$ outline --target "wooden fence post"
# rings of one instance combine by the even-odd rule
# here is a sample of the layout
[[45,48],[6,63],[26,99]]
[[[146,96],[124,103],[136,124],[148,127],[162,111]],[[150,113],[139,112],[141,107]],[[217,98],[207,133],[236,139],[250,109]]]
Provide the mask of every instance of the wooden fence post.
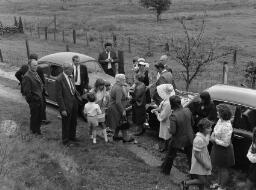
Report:
[[49,28],[45,27],[45,40],[47,40],[48,36],[48,29]]
[[125,73],[124,68],[124,52],[120,50],[118,50],[118,73],[120,73],[124,74]]
[[131,38],[129,36],[128,41],[128,52],[131,53]]
[[1,48],[0,51],[0,61],[3,62],[3,58]]
[[66,44],[66,51],[69,52],[70,51],[69,46],[70,45]]
[[63,29],[62,34],[62,41],[65,42],[65,33]]
[[101,48],[104,49],[104,41],[102,33],[100,31],[99,35]]
[[115,48],[117,47],[117,38],[116,34],[113,33],[112,35],[113,39],[113,43]]
[[228,84],[228,62],[225,61],[223,64],[223,84]]
[[30,49],[28,40],[26,38],[25,42],[26,44],[27,57],[29,60],[30,53]]
[[30,30],[30,34],[32,37],[32,29],[31,25],[29,29]]
[[56,15],[54,15],[54,40],[56,40]]
[[87,31],[85,35],[86,37],[86,44],[88,48],[89,46],[89,42],[88,35]]
[[40,39],[40,30],[39,23],[37,27],[38,38]]
[[76,44],[76,31],[77,30],[73,29],[73,43]]

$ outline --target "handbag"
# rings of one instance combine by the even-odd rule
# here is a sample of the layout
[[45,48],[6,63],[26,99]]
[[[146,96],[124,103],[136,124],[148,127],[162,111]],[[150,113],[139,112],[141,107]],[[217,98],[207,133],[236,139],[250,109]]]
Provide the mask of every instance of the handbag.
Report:
[[130,128],[130,125],[126,116],[122,116],[119,122],[119,126],[120,130],[126,130]]
[[101,113],[103,114],[98,114],[97,116],[98,122],[102,123],[105,122],[105,113]]

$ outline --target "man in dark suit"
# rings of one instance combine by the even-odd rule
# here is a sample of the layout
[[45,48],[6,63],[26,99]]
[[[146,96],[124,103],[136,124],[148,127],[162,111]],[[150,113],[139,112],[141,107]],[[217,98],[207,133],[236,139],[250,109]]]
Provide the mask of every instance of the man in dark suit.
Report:
[[76,55],[72,57],[74,72],[73,76],[74,76],[76,90],[80,93],[81,96],[84,93],[85,89],[88,90],[89,79],[88,74],[87,67],[85,65],[81,65],[80,63],[80,59],[78,55]]
[[[47,93],[45,89],[45,78],[42,69],[41,70],[39,66],[36,71],[40,78],[42,82],[44,87],[42,97],[43,95],[43,104],[42,115],[41,120],[42,118],[41,124],[45,124],[45,125],[50,123],[50,122],[46,117],[46,100],[45,96],[47,96]],[[22,80],[24,76],[29,69],[29,62],[31,62],[31,60],[38,60],[38,55],[36,54],[31,54],[29,57],[29,59],[28,64],[26,64],[22,65],[20,69],[15,73],[15,76],[18,80],[21,86],[21,93],[23,93],[23,91]]]
[[110,43],[105,43],[104,45],[105,49],[106,50],[99,54],[99,56],[98,61],[102,67],[105,73],[114,77],[117,73],[118,75],[118,59],[115,52],[112,49],[112,44]]
[[178,150],[182,150],[186,153],[189,164],[190,166],[190,162],[192,154],[192,147],[194,135],[192,127],[193,123],[193,119],[192,114],[188,108],[182,108],[181,101],[180,97],[175,95],[170,97],[170,101],[171,107],[173,110],[173,112],[170,117],[170,127],[169,131],[172,136],[168,146],[168,151],[166,155],[165,159],[161,166],[162,172],[162,173],[166,175],[170,175],[170,172],[175,158]]
[[75,85],[73,79],[73,67],[71,64],[65,63],[63,66],[63,73],[62,73],[57,77],[56,82],[56,98],[59,108],[60,113],[62,118],[62,141],[64,145],[69,145],[73,141],[77,141],[76,136],[77,115],[78,109],[78,103],[76,97],[76,92]]
[[[155,66],[159,74],[160,74],[159,77],[156,82],[155,87],[153,91],[152,98],[153,96],[153,99],[157,105],[161,105],[160,104],[162,100],[160,96],[159,96],[157,92],[157,88],[156,87],[162,84],[173,84],[173,77],[172,73],[166,70],[165,65],[161,62],[160,62],[155,65]],[[174,88],[175,90],[175,87]]]
[[30,61],[29,65],[29,69],[24,76],[22,80],[22,84],[23,88],[22,92],[25,97],[26,100],[29,105],[31,117],[30,118],[30,129],[33,134],[37,134],[40,135],[41,133],[40,126],[41,128],[41,120],[43,105],[43,96],[42,98],[43,90],[43,83],[36,71],[38,66],[37,61],[33,59],[33,60]]

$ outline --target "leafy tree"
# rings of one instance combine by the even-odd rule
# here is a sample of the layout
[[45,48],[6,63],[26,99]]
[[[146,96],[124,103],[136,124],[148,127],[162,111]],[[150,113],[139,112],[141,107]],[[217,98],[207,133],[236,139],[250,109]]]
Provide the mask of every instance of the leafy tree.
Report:
[[142,6],[152,10],[156,13],[157,18],[157,22],[160,21],[160,17],[163,12],[169,10],[171,3],[172,3],[171,0],[140,0],[140,2]]
[[220,53],[216,51],[219,47],[213,42],[209,40],[204,40],[205,22],[203,18],[202,23],[200,29],[198,33],[193,35],[189,31],[185,22],[185,18],[177,18],[178,21],[182,26],[185,37],[180,39],[176,39],[172,38],[170,45],[171,55],[175,61],[179,64],[184,68],[184,72],[181,73],[186,83],[186,90],[188,91],[191,83],[199,74],[207,70],[207,66],[214,61],[229,54],[232,54],[234,50],[230,48],[224,52]]

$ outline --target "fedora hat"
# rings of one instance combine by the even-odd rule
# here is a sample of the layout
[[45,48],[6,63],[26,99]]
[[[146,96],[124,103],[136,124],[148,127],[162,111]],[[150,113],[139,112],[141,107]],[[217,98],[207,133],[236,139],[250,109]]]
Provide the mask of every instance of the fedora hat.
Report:
[[164,100],[176,94],[175,93],[175,92],[172,84],[163,84],[158,86],[157,87],[157,92],[160,97]]

